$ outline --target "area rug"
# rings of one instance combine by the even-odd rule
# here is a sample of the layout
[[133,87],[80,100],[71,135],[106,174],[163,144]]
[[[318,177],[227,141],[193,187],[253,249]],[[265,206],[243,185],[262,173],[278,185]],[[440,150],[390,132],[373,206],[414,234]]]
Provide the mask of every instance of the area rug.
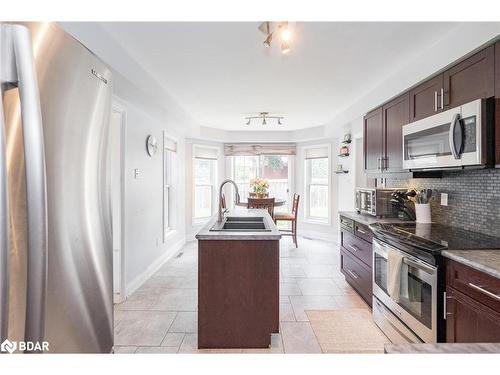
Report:
[[306,311],[309,320],[321,348],[324,353],[384,353],[384,344],[391,343],[387,338],[373,322],[371,312],[366,309],[344,309],[340,310],[310,310]]

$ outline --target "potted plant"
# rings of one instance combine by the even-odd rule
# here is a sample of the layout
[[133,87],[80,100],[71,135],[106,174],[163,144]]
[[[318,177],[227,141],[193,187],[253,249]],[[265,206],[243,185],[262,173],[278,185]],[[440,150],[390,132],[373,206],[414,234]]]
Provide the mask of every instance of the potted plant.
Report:
[[267,180],[258,178],[255,178],[250,181],[250,187],[254,190],[252,191],[256,194],[257,198],[264,198],[267,196],[268,192],[269,184]]

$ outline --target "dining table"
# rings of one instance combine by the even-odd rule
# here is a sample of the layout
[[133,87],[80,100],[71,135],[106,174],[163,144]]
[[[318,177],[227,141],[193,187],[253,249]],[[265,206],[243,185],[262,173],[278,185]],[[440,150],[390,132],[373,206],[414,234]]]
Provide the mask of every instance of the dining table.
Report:
[[[286,200],[284,199],[279,198],[275,198],[274,206],[277,207],[286,205]],[[240,200],[240,202],[236,203],[237,206],[246,207],[247,207],[248,203],[249,202],[245,199],[246,200]],[[253,198],[256,199],[260,199],[258,198]]]

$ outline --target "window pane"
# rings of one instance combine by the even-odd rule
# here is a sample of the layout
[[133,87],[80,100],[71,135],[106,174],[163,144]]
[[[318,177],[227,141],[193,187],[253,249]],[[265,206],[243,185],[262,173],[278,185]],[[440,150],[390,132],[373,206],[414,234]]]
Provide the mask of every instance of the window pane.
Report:
[[269,181],[269,192],[270,196],[280,199],[288,199],[288,156],[278,155],[266,155],[261,157],[262,159],[262,177]]
[[328,158],[322,158],[318,159],[309,159],[310,165],[310,172],[311,184],[328,184]]
[[328,218],[328,185],[310,185],[309,198],[309,213],[310,217],[319,218]]
[[195,218],[209,218],[212,214],[212,186],[195,186]]
[[205,159],[195,159],[195,185],[210,185],[212,182],[212,167],[213,161]]
[[233,173],[234,179],[238,186],[239,192],[241,197],[247,197],[250,189],[249,185],[251,179],[257,177],[258,173],[258,156],[233,156]]

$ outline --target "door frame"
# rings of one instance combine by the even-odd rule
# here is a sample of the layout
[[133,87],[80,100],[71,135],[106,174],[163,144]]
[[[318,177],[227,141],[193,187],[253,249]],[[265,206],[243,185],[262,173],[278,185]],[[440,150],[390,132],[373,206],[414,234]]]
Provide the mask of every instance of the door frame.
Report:
[[[121,212],[120,219],[120,247],[118,257],[120,264],[120,274],[118,275],[113,274],[113,303],[120,303],[125,301],[126,297],[126,269],[125,264],[126,260],[125,225],[126,210],[125,199],[126,188],[125,183],[126,143],[125,130],[126,132],[127,112],[125,104],[121,99],[114,95],[113,94],[111,112],[117,113],[121,114],[120,138],[120,196]],[[115,279],[119,277],[118,281],[119,289],[115,291]],[[113,266],[115,261],[114,250],[113,248]]]

